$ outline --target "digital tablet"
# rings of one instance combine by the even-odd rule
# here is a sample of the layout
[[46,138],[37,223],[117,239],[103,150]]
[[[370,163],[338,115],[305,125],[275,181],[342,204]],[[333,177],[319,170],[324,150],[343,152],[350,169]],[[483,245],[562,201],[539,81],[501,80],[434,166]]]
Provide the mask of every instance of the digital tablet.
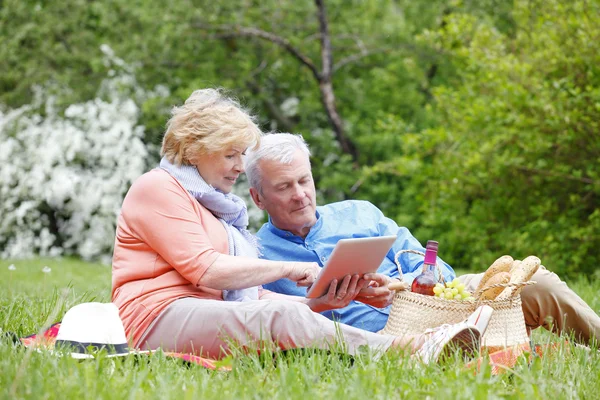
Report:
[[324,266],[315,281],[309,289],[306,296],[308,298],[317,298],[323,296],[328,290],[332,280],[337,279],[339,283],[347,275],[352,275],[357,274],[361,276],[367,273],[376,272],[386,255],[397,238],[396,236],[383,236],[377,237],[342,239],[338,241],[329,259]]

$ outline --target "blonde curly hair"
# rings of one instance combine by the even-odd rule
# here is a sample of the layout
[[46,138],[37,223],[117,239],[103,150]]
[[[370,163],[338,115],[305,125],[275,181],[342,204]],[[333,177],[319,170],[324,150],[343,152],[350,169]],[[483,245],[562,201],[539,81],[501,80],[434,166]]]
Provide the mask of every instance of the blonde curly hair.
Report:
[[260,143],[261,131],[255,122],[255,118],[248,113],[236,100],[223,94],[220,89],[202,89],[193,92],[181,107],[173,107],[166,129],[162,144],[161,155],[165,157],[172,163],[178,165],[192,165],[196,163],[196,157],[200,155],[211,154],[225,150],[234,144],[247,148],[256,148]]

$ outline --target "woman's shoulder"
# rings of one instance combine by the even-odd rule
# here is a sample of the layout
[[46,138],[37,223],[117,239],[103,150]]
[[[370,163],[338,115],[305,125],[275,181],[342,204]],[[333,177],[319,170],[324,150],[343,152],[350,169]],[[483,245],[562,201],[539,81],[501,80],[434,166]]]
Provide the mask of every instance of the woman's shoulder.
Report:
[[128,192],[127,197],[139,197],[141,196],[147,198],[150,193],[153,198],[170,194],[179,194],[185,196],[186,192],[181,186],[176,179],[171,176],[168,172],[159,168],[155,168],[143,174],[133,183]]
[[134,189],[156,189],[160,187],[180,186],[175,178],[172,177],[169,173],[164,170],[160,168],[155,168],[145,173],[138,178],[133,184],[131,188]]

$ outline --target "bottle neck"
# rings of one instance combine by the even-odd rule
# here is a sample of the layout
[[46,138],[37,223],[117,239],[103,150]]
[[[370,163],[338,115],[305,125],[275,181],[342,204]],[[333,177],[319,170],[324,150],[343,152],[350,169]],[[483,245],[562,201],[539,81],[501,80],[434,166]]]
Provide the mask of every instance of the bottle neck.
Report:
[[423,272],[427,272],[428,270],[432,272],[434,271],[437,259],[438,242],[436,241],[429,240],[427,243],[424,260]]
[[437,252],[433,250],[427,248],[424,261],[424,265],[435,266],[437,257]]

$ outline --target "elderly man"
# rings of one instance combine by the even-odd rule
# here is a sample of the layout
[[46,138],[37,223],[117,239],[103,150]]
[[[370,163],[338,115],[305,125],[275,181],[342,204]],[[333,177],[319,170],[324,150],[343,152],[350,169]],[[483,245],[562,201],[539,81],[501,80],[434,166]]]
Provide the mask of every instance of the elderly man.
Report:
[[[394,260],[395,252],[404,249],[412,249],[424,252],[424,248],[405,227],[400,227],[369,202],[349,200],[317,207],[315,189],[309,157],[310,151],[301,136],[289,134],[272,134],[264,137],[259,149],[248,154],[245,164],[250,186],[250,193],[257,206],[268,213],[270,219],[258,232],[263,257],[272,260],[312,261],[323,265],[330,256],[338,240],[343,238],[394,235],[399,237],[376,273],[369,277],[377,283],[371,287],[363,289],[352,303],[344,308],[322,312],[329,318],[373,332],[379,331],[385,326],[389,313],[389,307],[393,294],[387,287],[387,283],[400,275]],[[524,288],[521,293],[525,320],[528,330],[543,326],[557,333],[566,332],[574,335],[577,340],[586,344],[600,336],[600,317],[555,274],[541,267],[532,278],[538,283]],[[400,257],[403,279],[410,283],[419,272],[424,258],[406,253]],[[301,296],[306,295],[306,288],[296,286],[293,282],[283,279],[264,286],[270,291]],[[469,290],[474,290],[484,274],[469,274],[460,277]],[[453,279],[455,275],[451,267],[439,259],[445,279]]]

